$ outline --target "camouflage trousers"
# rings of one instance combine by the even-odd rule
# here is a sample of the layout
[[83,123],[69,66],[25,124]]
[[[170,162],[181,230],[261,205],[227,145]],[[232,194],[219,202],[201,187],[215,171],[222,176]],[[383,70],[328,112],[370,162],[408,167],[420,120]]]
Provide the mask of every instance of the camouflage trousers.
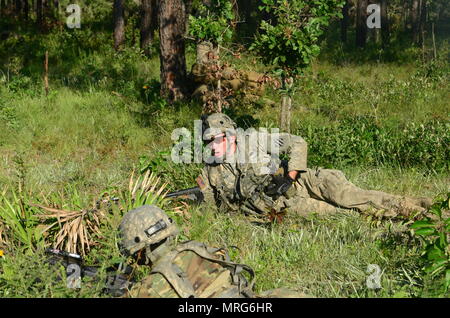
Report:
[[328,169],[308,169],[300,177],[288,193],[289,198],[287,204],[290,210],[301,215],[306,215],[312,212],[320,214],[328,214],[338,212],[337,208],[353,209],[370,214],[375,214],[379,216],[393,217],[401,215],[408,216],[415,212],[423,213],[431,204],[431,200],[427,198],[413,198],[389,194],[381,191],[369,190],[361,189],[349,181],[341,171]]

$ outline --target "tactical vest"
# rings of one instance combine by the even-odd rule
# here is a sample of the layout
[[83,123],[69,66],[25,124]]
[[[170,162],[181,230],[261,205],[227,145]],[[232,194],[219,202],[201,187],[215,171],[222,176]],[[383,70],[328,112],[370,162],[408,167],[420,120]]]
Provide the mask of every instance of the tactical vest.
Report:
[[[194,241],[188,241],[177,246],[166,254],[154,265],[150,276],[132,290],[131,295],[137,297],[170,297],[193,298],[243,298],[254,297],[252,290],[254,283],[254,271],[247,265],[231,262],[228,254],[225,249],[215,248],[208,247],[202,243]],[[244,272],[249,273],[249,280],[244,276]]]
[[259,215],[265,214],[274,210],[278,212],[282,210],[285,206],[285,197],[275,199],[265,194],[265,190],[273,179],[273,175],[279,171],[282,166],[282,162],[276,158],[272,158],[268,155],[267,162],[263,163],[239,164],[234,165],[225,163],[220,166],[207,167],[210,184],[213,186],[218,204],[219,209],[223,211],[240,211],[246,214]]

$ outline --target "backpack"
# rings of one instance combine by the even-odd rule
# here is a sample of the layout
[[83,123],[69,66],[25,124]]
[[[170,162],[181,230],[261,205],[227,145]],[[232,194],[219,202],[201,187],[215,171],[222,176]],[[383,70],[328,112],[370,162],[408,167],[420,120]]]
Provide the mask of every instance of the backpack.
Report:
[[[180,298],[250,298],[255,296],[252,290],[254,283],[254,271],[247,265],[231,262],[227,250],[223,248],[211,248],[202,243],[194,241],[189,241],[180,244],[166,254],[156,263],[152,269],[151,275],[161,274]],[[243,275],[246,271],[249,276],[249,280]],[[196,281],[191,281],[192,277],[197,277]],[[183,263],[183,254],[187,261]],[[182,267],[187,267],[187,273]],[[201,266],[197,266],[200,262]]]

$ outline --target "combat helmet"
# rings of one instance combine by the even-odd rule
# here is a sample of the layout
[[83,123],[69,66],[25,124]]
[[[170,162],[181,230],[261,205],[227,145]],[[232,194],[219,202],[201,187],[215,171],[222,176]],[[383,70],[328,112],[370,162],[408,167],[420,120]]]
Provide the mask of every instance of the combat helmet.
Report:
[[230,131],[234,131],[237,127],[236,123],[232,119],[226,115],[222,113],[215,113],[208,116],[202,116],[203,140],[209,140],[213,139],[216,135]]
[[125,214],[119,227],[121,238],[120,247],[122,252],[126,255],[132,255],[145,247],[147,256],[149,258],[152,251],[152,246],[159,246],[177,235],[179,231],[177,227],[164,211],[158,207],[153,205],[145,205],[130,211]]

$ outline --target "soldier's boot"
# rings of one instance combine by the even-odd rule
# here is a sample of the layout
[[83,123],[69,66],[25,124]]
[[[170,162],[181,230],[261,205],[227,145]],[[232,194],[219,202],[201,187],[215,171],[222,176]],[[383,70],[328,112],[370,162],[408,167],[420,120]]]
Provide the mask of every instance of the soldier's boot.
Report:
[[433,202],[431,198],[425,197],[409,197],[406,199],[410,201],[414,204],[423,208],[428,209],[432,206]]
[[383,207],[374,207],[366,209],[361,209],[360,212],[364,214],[374,215],[379,218],[418,218],[422,218],[425,214],[427,210],[424,208],[416,204],[418,201],[409,200],[409,198],[397,197],[395,198],[390,198],[390,200],[383,200]]
[[409,217],[414,216],[420,216],[424,215],[427,210],[427,209],[416,204],[420,202],[418,202],[409,198],[406,198],[399,200],[399,202],[392,207],[393,211],[399,216]]
[[[423,214],[426,216],[431,218],[432,219],[437,219],[438,217],[434,214],[428,211],[431,207],[433,205],[433,201],[431,198],[425,197],[420,197],[416,198],[412,197],[413,198],[407,198],[407,200],[408,200],[414,204],[420,206],[425,209],[428,210]],[[442,215],[442,218],[447,219],[445,218],[450,218],[450,210],[443,210],[441,211]]]

